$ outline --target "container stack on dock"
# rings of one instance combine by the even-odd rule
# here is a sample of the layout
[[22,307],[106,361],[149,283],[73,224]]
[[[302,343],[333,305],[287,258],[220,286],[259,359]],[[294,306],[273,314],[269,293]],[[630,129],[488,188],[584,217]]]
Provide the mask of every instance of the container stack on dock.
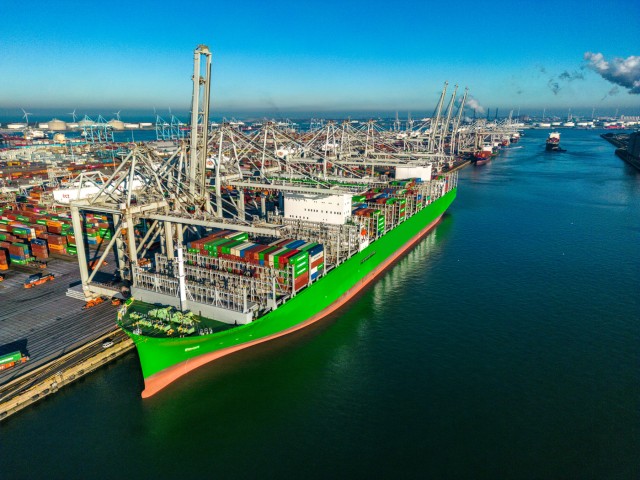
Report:
[[12,264],[25,265],[30,262],[34,259],[30,254],[29,249],[29,245],[22,243],[17,242],[9,245],[8,249],[10,261]]
[[0,242],[0,271],[3,271],[8,270],[8,251],[4,246],[3,248],[1,244],[4,242]]
[[[0,256],[0,270],[7,270],[11,264],[24,265],[34,261],[45,262],[53,254],[73,256],[77,254],[75,237],[69,212],[48,208],[44,205],[35,203],[39,197],[32,197],[39,192],[34,192],[27,198],[27,202],[19,202],[17,206],[0,208]],[[97,245],[104,239],[110,240],[112,234],[113,224],[106,215],[88,214],[83,226],[86,231],[89,245]]]

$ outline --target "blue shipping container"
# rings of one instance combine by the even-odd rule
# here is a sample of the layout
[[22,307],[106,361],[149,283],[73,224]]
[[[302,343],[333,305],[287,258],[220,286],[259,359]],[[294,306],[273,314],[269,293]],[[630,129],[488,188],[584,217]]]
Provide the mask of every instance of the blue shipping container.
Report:
[[300,246],[306,243],[305,242],[304,240],[296,240],[292,242],[286,245],[285,244],[286,248],[292,249],[296,249]]

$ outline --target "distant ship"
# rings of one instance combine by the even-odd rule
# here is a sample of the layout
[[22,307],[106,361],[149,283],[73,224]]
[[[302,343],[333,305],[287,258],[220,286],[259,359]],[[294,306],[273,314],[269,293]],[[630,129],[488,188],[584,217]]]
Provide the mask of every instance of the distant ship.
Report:
[[562,152],[567,151],[560,147],[560,133],[556,132],[551,132],[546,142],[546,151],[558,152]]
[[474,155],[476,165],[483,165],[487,163],[491,160],[493,149],[491,145],[485,144],[481,150],[476,152]]

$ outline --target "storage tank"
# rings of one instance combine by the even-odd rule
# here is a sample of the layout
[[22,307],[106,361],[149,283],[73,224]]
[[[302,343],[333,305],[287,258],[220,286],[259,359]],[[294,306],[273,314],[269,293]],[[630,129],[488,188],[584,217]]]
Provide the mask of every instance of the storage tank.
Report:
[[116,119],[111,119],[108,123],[113,129],[114,130],[118,130],[118,131],[126,129],[123,121]]
[[64,143],[66,140],[66,138],[64,134],[62,133],[56,133],[55,135],[54,133],[53,139],[55,143]]
[[67,125],[64,121],[54,118],[48,122],[48,129],[52,131],[66,131],[67,129]]

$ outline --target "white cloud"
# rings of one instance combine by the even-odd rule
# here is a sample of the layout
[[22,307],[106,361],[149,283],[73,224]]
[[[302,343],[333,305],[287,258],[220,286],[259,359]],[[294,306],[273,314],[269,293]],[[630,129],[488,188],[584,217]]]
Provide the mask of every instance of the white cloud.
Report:
[[625,59],[623,58],[614,57],[611,61],[607,61],[601,53],[585,52],[584,59],[588,61],[588,67],[600,74],[605,79],[613,83],[628,89],[630,94],[640,94],[640,56],[630,56]]

